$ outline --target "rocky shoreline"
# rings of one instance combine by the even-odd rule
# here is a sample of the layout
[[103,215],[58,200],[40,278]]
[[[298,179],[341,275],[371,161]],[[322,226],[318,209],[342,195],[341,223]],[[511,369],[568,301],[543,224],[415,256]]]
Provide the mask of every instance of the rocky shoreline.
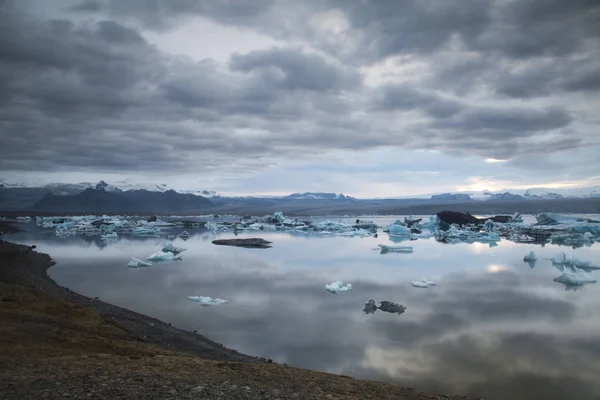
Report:
[[[293,368],[276,364],[229,349],[198,334],[178,329],[165,322],[78,294],[58,285],[46,273],[54,263],[51,256],[35,252],[33,247],[19,245],[0,240],[0,319],[4,322],[0,328],[0,399],[40,398],[133,399],[143,398],[262,399],[443,399],[468,400],[468,397],[424,394],[406,387]],[[0,233],[14,232],[16,228],[5,221],[0,225]]]

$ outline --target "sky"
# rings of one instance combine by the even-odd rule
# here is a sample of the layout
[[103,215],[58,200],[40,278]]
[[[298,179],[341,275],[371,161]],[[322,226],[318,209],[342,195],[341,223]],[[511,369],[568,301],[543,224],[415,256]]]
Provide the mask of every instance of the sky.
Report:
[[178,189],[209,189],[225,194],[287,194],[293,192],[340,192],[359,197],[392,197],[426,193],[536,187],[562,188],[600,185],[600,3],[595,0],[302,0],[47,0],[0,0],[0,178],[7,181],[74,182],[102,180],[163,183]]

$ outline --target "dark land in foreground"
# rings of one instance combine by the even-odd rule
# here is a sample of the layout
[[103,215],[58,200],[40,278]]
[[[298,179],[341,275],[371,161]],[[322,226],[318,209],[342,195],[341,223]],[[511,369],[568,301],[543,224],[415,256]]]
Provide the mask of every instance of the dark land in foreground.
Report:
[[[195,333],[177,329],[164,322],[78,294],[59,286],[47,276],[46,270],[54,264],[49,255],[37,253],[32,248],[0,240],[0,357],[0,399],[147,399],[363,399],[447,399],[468,400],[468,397],[426,394],[406,387],[289,367],[238,353]],[[12,232],[16,229],[5,221],[0,221],[0,234]]]

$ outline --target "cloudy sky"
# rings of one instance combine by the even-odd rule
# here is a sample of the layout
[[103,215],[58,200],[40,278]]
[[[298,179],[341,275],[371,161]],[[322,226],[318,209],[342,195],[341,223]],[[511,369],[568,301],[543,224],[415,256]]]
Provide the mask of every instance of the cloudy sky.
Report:
[[600,3],[595,0],[368,0],[46,0],[0,0],[0,178],[36,180],[47,182],[114,181],[160,182],[181,189],[210,189],[229,194],[275,194],[302,191],[342,192],[361,197],[396,196],[446,191],[539,187],[570,187],[600,185]]

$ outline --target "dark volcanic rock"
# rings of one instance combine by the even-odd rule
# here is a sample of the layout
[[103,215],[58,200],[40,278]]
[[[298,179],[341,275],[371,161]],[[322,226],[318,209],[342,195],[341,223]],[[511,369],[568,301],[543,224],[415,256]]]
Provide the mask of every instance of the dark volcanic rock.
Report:
[[449,225],[455,223],[459,225],[474,224],[480,223],[484,221],[482,221],[468,213],[464,213],[451,211],[444,211],[437,213],[437,215],[441,221]]
[[212,241],[213,244],[218,245],[223,245],[239,247],[254,248],[270,248],[272,242],[265,240],[261,238],[248,238],[244,239],[221,239]]
[[387,301],[382,301],[380,304],[379,309],[384,312],[401,314],[405,312],[406,311],[406,307],[402,305],[393,302]]

